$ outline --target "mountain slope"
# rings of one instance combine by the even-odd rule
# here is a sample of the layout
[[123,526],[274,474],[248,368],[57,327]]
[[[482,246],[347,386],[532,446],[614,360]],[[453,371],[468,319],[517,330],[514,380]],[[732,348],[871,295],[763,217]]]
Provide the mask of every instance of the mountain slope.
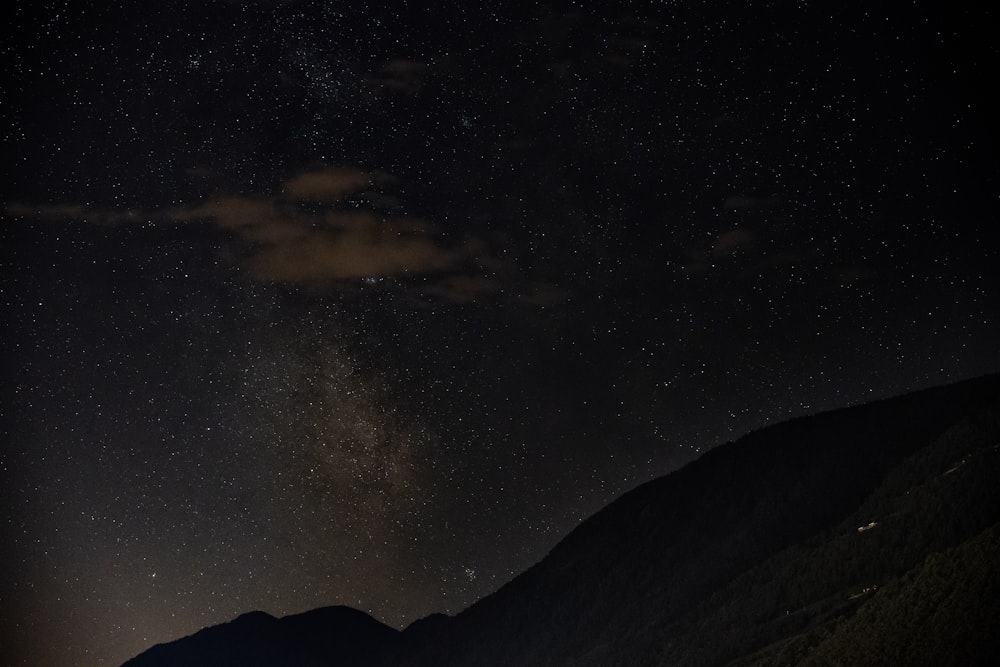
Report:
[[[1000,495],[996,491],[996,481],[1000,476],[1000,404],[996,403],[974,417],[960,422],[895,468],[855,512],[831,529],[784,550],[746,570],[716,591],[681,620],[660,630],[660,658],[675,664],[801,664],[830,633],[851,634],[839,625],[871,605],[885,604],[889,583],[903,579],[930,559],[981,535],[1000,519]],[[965,627],[997,617],[997,603],[985,604],[982,596],[965,596]],[[923,637],[937,636],[939,644],[959,626],[937,625],[935,634],[921,633]],[[939,656],[929,653],[923,664],[942,664]],[[892,653],[887,644],[882,652],[868,651],[869,658]],[[922,664],[912,659],[905,661],[889,660],[895,664]],[[843,664],[860,664],[854,659]]]
[[[682,470],[637,488],[583,523],[536,566],[433,633],[415,639],[416,646],[394,660],[406,664],[471,664],[600,665],[675,662],[676,642],[684,639],[667,631],[740,574],[784,550],[821,535],[852,515],[903,460],[931,444],[949,427],[982,410],[998,392],[998,381],[993,377],[792,421],[759,431],[712,451]],[[704,638],[708,652],[728,644],[727,633]],[[743,649],[734,646],[728,659],[735,659]]]
[[995,525],[954,548],[931,554],[922,564],[890,582],[852,617],[836,628],[807,658],[803,664],[809,666],[840,664],[861,665],[878,664],[954,666],[994,665],[1000,653],[1000,637],[995,630],[1000,613],[1000,523]]
[[[907,625],[899,625],[880,654],[861,631],[917,595],[926,595],[943,562],[953,563],[941,625],[920,615],[919,626],[935,625],[921,653],[937,656],[950,641],[972,642],[965,663],[996,654],[996,645],[977,640],[984,620],[997,617],[982,565],[993,553],[1000,498],[993,488],[1000,472],[1000,376],[993,376],[772,426],[715,449],[683,469],[634,489],[580,525],[537,565],[454,618],[438,616],[414,624],[404,631],[343,632],[340,617],[299,636],[301,646],[282,635],[276,646],[253,652],[261,657],[281,654],[281,660],[241,664],[314,664],[294,656],[334,634],[355,640],[356,664],[411,665],[611,665],[833,664],[863,644],[872,664],[909,646]],[[148,654],[187,642],[185,655],[200,655],[192,642],[200,633],[137,657],[132,666],[209,663],[143,661]],[[965,635],[949,630],[948,622],[969,630]]]

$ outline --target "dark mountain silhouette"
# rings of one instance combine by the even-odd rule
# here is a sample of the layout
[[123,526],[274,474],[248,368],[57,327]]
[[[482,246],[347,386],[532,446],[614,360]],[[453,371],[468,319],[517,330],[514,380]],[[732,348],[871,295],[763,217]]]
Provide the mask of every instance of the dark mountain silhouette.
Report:
[[274,665],[318,666],[371,664],[386,643],[394,640],[398,632],[360,611],[335,605],[279,619],[260,611],[243,614],[231,622],[202,630],[191,636],[166,644],[157,645],[124,664],[128,667],[162,667],[183,665],[189,667],[262,667]]
[[432,616],[399,633],[354,610],[333,608],[278,620],[258,612],[148,651],[126,664],[137,667],[156,665],[599,665],[996,664],[1000,651],[993,627],[1000,616],[1000,492],[1000,375],[778,424],[717,448],[681,470],[634,489],[580,525],[541,562],[456,617]]

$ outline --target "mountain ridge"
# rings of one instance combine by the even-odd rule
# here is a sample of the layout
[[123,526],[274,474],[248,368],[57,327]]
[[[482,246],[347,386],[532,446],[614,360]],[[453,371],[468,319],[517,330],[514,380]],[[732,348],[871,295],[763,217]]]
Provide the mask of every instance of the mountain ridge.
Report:
[[[371,632],[378,639],[345,663],[346,654],[332,655],[330,664],[415,665],[484,664],[581,665],[642,664],[794,664],[818,651],[843,647],[844,640],[836,640],[839,624],[880,595],[865,578],[898,581],[932,554],[957,548],[981,534],[989,551],[989,528],[1000,516],[988,483],[997,466],[996,445],[999,427],[1000,376],[994,375],[767,426],[712,450],[684,468],[634,488],[580,524],[535,565],[492,594],[453,617],[434,616],[414,623],[403,631]],[[860,560],[841,555],[855,537],[884,542],[883,568],[866,570]],[[916,507],[926,508],[938,495],[951,503],[940,511],[954,526],[921,525]],[[125,664],[131,667],[180,663],[142,661],[149,651]],[[882,518],[896,506],[900,527]],[[801,606],[791,606],[796,588],[802,588]],[[824,563],[828,576],[813,572],[815,563]],[[306,643],[318,640],[305,634],[295,635]],[[160,646],[172,647],[198,635]],[[934,479],[949,483],[937,490]],[[337,633],[328,627],[316,633]]]
[[363,612],[347,606],[329,606],[279,618],[262,611],[247,612],[229,622],[202,629],[189,636],[153,647],[124,663],[123,667],[166,667],[172,665],[299,665],[305,667],[328,665],[332,661],[346,660],[348,664],[367,664],[375,658],[372,646],[382,646],[399,632]]

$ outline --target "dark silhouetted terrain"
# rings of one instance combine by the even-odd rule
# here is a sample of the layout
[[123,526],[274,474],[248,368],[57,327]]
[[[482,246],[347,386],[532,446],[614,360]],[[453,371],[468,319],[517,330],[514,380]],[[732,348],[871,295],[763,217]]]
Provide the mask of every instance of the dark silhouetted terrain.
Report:
[[205,666],[272,665],[324,666],[334,664],[357,665],[372,663],[386,643],[394,641],[397,631],[373,619],[365,613],[346,607],[328,607],[278,619],[260,611],[244,614],[231,622],[202,630],[192,636],[173,642],[156,646],[125,664],[142,667],[183,665],[191,667]]
[[131,667],[161,665],[823,665],[834,664],[987,665],[1000,659],[1000,642],[993,631],[1000,614],[1000,492],[1000,377],[993,376],[772,426],[715,449],[685,468],[632,490],[580,525],[538,564],[456,617],[431,616],[399,633],[352,609],[330,608],[281,619],[257,612],[149,651],[126,663]]

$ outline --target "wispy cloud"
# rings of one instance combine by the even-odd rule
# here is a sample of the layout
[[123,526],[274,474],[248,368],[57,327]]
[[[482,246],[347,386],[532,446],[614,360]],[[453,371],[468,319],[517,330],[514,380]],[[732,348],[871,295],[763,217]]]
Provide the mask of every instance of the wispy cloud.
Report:
[[714,257],[722,257],[731,256],[752,247],[757,242],[757,235],[753,232],[744,228],[737,228],[721,233],[716,240],[711,253]]
[[452,229],[445,230],[431,220],[400,214],[401,201],[390,192],[395,179],[388,174],[347,167],[326,167],[297,172],[268,193],[221,195],[195,204],[164,209],[130,210],[95,209],[75,204],[43,205],[10,204],[5,207],[7,215],[36,220],[72,219],[98,224],[210,224],[240,240],[241,262],[253,279],[326,291],[360,283],[393,285],[456,302],[471,302],[483,297],[507,296],[529,303],[551,303],[558,300],[559,290],[551,286],[540,287],[520,276],[510,262],[499,258],[495,245],[484,238]]
[[[486,244],[474,238],[451,238],[429,221],[419,218],[389,214],[368,208],[354,209],[341,206],[347,196],[370,189],[377,180],[385,180],[389,177],[349,168],[328,168],[299,173],[287,180],[271,196],[233,196],[217,198],[193,207],[180,208],[171,212],[171,218],[178,222],[208,220],[251,243],[246,262],[253,276],[260,280],[321,286],[332,282],[356,279],[423,276],[464,270],[466,264],[487,251]],[[323,204],[318,207],[301,205],[308,202]]]
[[307,171],[292,177],[281,186],[281,193],[287,197],[302,201],[336,202],[353,192],[367,188],[376,180],[377,176],[368,172],[355,169],[330,167],[323,169]]
[[116,209],[96,209],[80,204],[44,204],[34,205],[14,202],[4,206],[4,212],[9,216],[40,221],[53,221],[74,219],[98,225],[114,225],[124,223],[141,221],[144,216],[142,211],[131,209],[120,210]]

